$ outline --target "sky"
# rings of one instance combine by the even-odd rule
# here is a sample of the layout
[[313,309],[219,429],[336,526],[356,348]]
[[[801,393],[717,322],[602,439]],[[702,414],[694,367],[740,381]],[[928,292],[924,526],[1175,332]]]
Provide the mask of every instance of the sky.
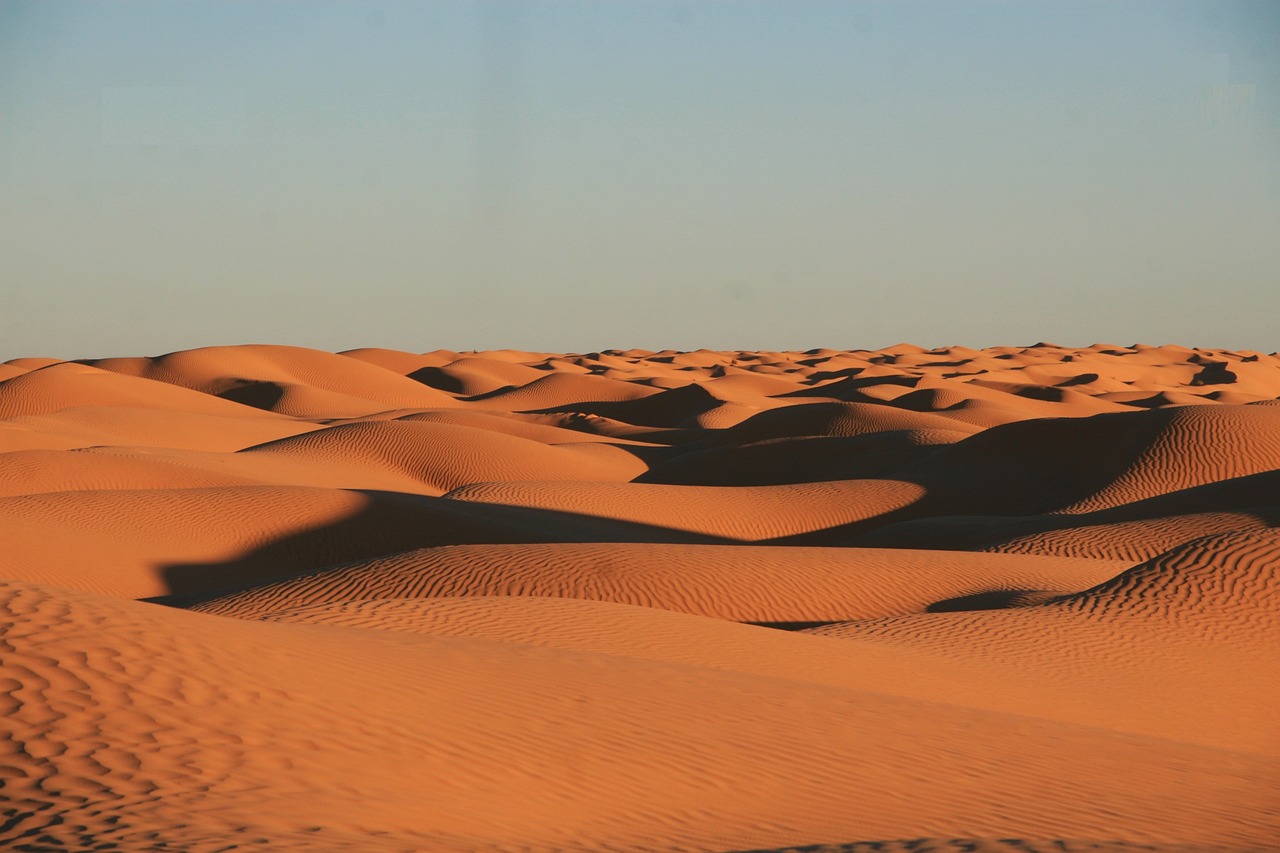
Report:
[[443,2],[8,0],[0,3],[0,358],[149,355],[213,344],[281,343],[334,351],[372,345],[413,351],[505,348],[578,353],[610,348],[739,349],[880,348],[903,340],[926,347],[1111,342],[1280,350],[1280,2],[1254,2],[968,2],[729,2]]

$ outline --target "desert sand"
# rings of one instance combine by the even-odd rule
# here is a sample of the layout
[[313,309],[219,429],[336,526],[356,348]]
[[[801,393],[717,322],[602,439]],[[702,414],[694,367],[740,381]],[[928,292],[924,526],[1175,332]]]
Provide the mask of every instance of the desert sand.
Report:
[[332,353],[282,346],[218,346],[154,356],[68,361],[40,354],[0,364],[0,848],[19,850],[684,851],[1195,852],[1280,850],[1280,357],[1176,346],[924,348],[904,344],[880,350],[781,352],[408,352],[371,348]]

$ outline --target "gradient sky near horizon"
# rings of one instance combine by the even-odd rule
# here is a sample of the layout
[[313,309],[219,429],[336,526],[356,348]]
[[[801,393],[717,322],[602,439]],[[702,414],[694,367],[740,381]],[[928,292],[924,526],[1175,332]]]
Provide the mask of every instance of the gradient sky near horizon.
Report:
[[905,340],[925,346],[1111,342],[1280,350],[1280,2],[573,2],[283,2],[231,0],[0,2],[0,357],[149,355],[210,344],[271,342],[334,350],[362,347],[588,351],[614,347],[759,349],[874,348]]

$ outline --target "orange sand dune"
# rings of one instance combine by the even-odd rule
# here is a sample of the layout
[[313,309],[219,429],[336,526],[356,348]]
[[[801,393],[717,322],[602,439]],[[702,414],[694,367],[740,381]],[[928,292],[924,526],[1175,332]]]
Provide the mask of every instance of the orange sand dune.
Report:
[[[245,406],[185,388],[152,382],[132,376],[117,374],[82,364],[62,362],[28,372],[0,383],[0,418],[7,419],[23,415],[43,415],[81,406],[113,407],[124,406],[243,418],[254,411]],[[270,416],[260,412],[261,417]]]
[[344,351],[338,354],[351,358],[370,363],[402,375],[408,375],[426,367],[438,367],[458,358],[458,354],[451,351],[443,350],[421,354],[383,348],[369,347]]
[[410,374],[417,381],[454,395],[469,397],[522,387],[549,374],[535,368],[504,360],[471,356],[458,358],[440,366],[426,366]]
[[1003,690],[1025,678],[1022,662],[1036,658],[1050,662],[1038,671],[1035,686],[1043,691],[1059,680],[1076,698],[1062,697],[1056,705],[1096,699],[1103,690],[1092,681],[1130,692],[1106,712],[1110,727],[1144,726],[1167,737],[1216,744],[1228,749],[1280,756],[1280,732],[1275,725],[1275,666],[1280,645],[1280,531],[1219,534],[1197,539],[1141,564],[1092,589],[1028,607],[1000,611],[939,613],[858,621],[814,628],[812,633],[913,650],[932,659],[942,657],[953,672],[962,667],[991,679]]
[[454,489],[445,496],[453,500],[542,508],[653,525],[747,541],[773,539],[850,524],[901,509],[920,499],[925,491],[915,484],[888,480],[855,480],[753,487],[676,486],[634,483],[579,482],[571,487],[564,481],[520,481],[479,483]]
[[311,569],[413,548],[450,544],[565,541],[594,542],[694,542],[723,541],[675,530],[515,507],[476,507],[459,502],[406,494],[276,486],[189,488],[185,489],[91,490],[0,498],[0,545],[8,577],[135,598],[236,588]]
[[790,406],[763,412],[710,439],[718,443],[739,445],[770,439],[804,436],[839,436],[848,437],[895,431],[934,431],[959,433],[956,438],[978,432],[978,428],[931,413],[918,413],[886,406],[863,403],[815,403],[805,406]]
[[16,368],[21,371],[27,371],[63,362],[66,360],[54,357],[21,357],[8,360],[4,362],[5,366]]
[[0,848],[22,850],[751,850],[1189,853],[1274,850],[1280,827],[1280,357],[1251,351],[1115,344],[924,348],[904,343],[877,350],[524,352],[227,346],[91,361],[19,357],[0,367]]
[[927,519],[890,526],[846,541],[856,547],[893,547],[900,544],[913,548],[972,549],[992,552],[1063,556],[1139,562],[1190,540],[1215,533],[1252,531],[1280,527],[1280,506],[1266,506],[1234,511],[1204,512],[1108,521],[1123,514],[1112,511],[1069,517],[1080,524],[1064,523],[1062,516],[1049,514],[1011,521],[995,517]]
[[[700,429],[709,425],[703,422],[725,412],[739,412],[735,422],[758,412],[760,407],[737,400],[725,400],[707,387],[710,383],[693,383],[688,376],[664,382],[665,390],[644,397],[618,401],[586,401],[572,404],[572,410],[587,415],[608,417],[622,422],[641,426]],[[766,398],[762,395],[750,398],[761,406],[768,406]]]
[[651,469],[636,478],[637,482],[663,483],[681,485],[746,486],[808,483],[834,480],[880,479],[931,454],[937,445],[953,443],[965,437],[965,433],[948,430],[892,430],[856,436],[820,436],[770,439],[743,445],[712,446],[704,450],[692,446],[675,455],[654,455]]
[[[588,442],[606,442],[620,445],[649,444],[570,428],[562,424],[566,423],[566,416],[524,414],[489,411],[451,409],[438,411],[427,411],[404,415],[397,418],[404,421],[448,424],[498,432],[552,445]],[[587,420],[570,416],[567,422]]]
[[[12,843],[43,838],[63,846],[107,842],[134,849],[158,843],[195,850],[242,842],[269,849],[715,850],[854,838],[1031,836],[1262,846],[1280,830],[1270,805],[1277,794],[1273,763],[1259,755],[1055,720],[785,677],[512,641],[235,620],[11,583],[5,589],[7,693],[5,798],[13,812],[0,838]],[[805,644],[805,636],[778,634],[778,639]]]
[[206,470],[182,463],[185,454],[179,456],[177,463],[161,458],[147,459],[149,448],[139,448],[125,457],[115,448],[106,448],[105,452],[86,449],[69,451],[51,450],[12,451],[4,455],[4,464],[0,468],[0,497],[62,492],[125,489],[177,489],[232,485],[253,484],[258,481],[231,473]]
[[[320,407],[326,400],[340,405],[365,407],[375,402],[382,408],[450,406],[451,398],[384,368],[352,358],[295,347],[253,345],[234,347],[213,347],[177,352],[154,358],[98,360],[92,363],[103,369],[177,385],[228,398],[245,397],[249,405],[269,409],[276,405],[271,392],[288,390]],[[301,412],[286,412],[299,417],[334,416],[320,408],[314,415]]]
[[115,405],[63,408],[54,413],[0,419],[0,451],[35,449],[69,449],[105,446],[144,446],[191,450],[232,451],[318,428],[316,424],[285,418],[263,418],[258,411],[247,407],[234,415],[201,413]]
[[1213,405],[1162,409],[1084,418],[1031,419],[988,429],[893,472],[894,477],[919,484],[930,492],[930,503],[918,508],[923,515],[959,514],[1026,515],[1048,512],[1080,513],[1117,506],[1205,484],[1280,468],[1280,414],[1273,407]]
[[[854,626],[836,626],[798,634],[678,614],[660,615],[649,609],[609,603],[513,596],[486,598],[374,599],[308,606],[266,614],[263,621],[329,625],[441,636],[465,636],[687,664],[805,682],[861,689],[1066,722],[1089,723],[1110,714],[1109,727],[1221,748],[1276,755],[1280,745],[1269,724],[1268,686],[1256,683],[1266,676],[1264,656],[1239,649],[1203,651],[1186,642],[1190,662],[1179,662],[1190,671],[1200,665],[1219,692],[1207,695],[1178,680],[1155,677],[1145,670],[1134,678],[1117,678],[1128,650],[1113,650],[1099,664],[1067,662],[1051,677],[1028,678],[1017,665],[1059,650],[1067,631],[1032,638],[1020,649],[1003,632],[998,638],[1006,663],[994,665],[1005,677],[993,687],[981,661],[959,660],[960,655],[931,651],[924,639],[894,643],[855,640]],[[1147,645],[1163,628],[1139,618],[1107,628],[1120,639]],[[1220,718],[1229,708],[1234,716],[1229,726],[1197,726],[1194,722]],[[1231,666],[1213,675],[1207,671],[1228,662]],[[893,621],[909,623],[914,617],[902,616]],[[1235,684],[1240,677],[1253,679],[1249,684]],[[1173,651],[1184,651],[1175,639]]]
[[1100,524],[1064,529],[1052,529],[1042,533],[1019,536],[985,549],[993,552],[1059,555],[1101,559],[1121,559],[1135,561],[1149,558],[1182,543],[1208,534],[1252,531],[1280,527],[1280,506],[1252,507],[1248,511],[1195,513],[1169,516],[1148,520]]
[[321,469],[333,466],[386,467],[418,480],[428,493],[439,494],[476,482],[541,479],[554,476],[574,480],[604,480],[629,481],[647,468],[634,454],[598,443],[549,446],[527,439],[494,431],[453,425],[403,419],[394,421],[343,424],[245,449],[242,453],[302,461]]
[[612,401],[637,399],[656,393],[653,389],[637,384],[601,377],[568,373],[554,373],[542,376],[526,384],[482,396],[483,406],[514,411],[532,411],[556,408],[585,401]]
[[618,602],[743,622],[784,623],[827,622],[919,611],[948,604],[957,598],[989,596],[1000,601],[1019,594],[1082,590],[1129,567],[1126,562],[972,553],[859,549],[628,543],[568,544],[488,545],[431,548],[387,556],[285,580],[194,605],[192,609],[244,618],[264,618],[271,613],[339,601],[346,602],[385,598],[408,599],[462,596],[519,595]]
[[[644,462],[635,454],[601,441],[569,442],[553,446],[511,435],[511,431],[481,429],[419,421],[414,417],[360,420],[310,430],[316,436],[303,442],[301,434],[245,448],[234,454],[148,447],[95,447],[76,454],[46,454],[50,470],[42,473],[66,480],[65,469],[82,471],[79,489],[163,487],[151,470],[156,465],[177,474],[169,486],[260,484],[382,490],[437,496],[461,484],[511,477],[546,476],[625,481],[647,470]],[[18,476],[11,495],[52,490],[42,485],[47,478],[35,472]],[[577,438],[574,432],[542,427],[564,437]],[[128,457],[131,467],[128,474],[119,458]],[[0,491],[4,491],[4,476],[0,472]]]

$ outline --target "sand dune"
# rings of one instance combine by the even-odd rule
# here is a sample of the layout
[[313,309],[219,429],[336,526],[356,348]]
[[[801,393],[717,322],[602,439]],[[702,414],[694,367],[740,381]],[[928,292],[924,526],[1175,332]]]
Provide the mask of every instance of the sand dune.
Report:
[[564,481],[522,481],[479,483],[454,489],[445,497],[458,501],[543,508],[640,523],[746,541],[773,539],[850,524],[910,505],[925,493],[914,484],[888,480],[856,480],[754,487],[670,486],[660,484],[580,482],[568,488]]
[[243,618],[262,618],[276,612],[340,601],[468,596],[522,595],[625,603],[743,622],[788,623],[825,622],[922,611],[960,597],[1049,591],[1079,591],[1128,567],[1124,562],[950,552],[623,543],[559,544],[540,545],[491,545],[430,548],[382,557],[245,590],[218,599],[188,606],[204,611]]
[[0,452],[31,449],[73,449],[106,446],[143,446],[191,450],[232,451],[318,428],[316,424],[284,418],[261,418],[257,410],[246,408],[233,414],[205,414],[181,411],[110,405],[62,408],[51,414],[11,417],[0,421]]
[[63,362],[26,372],[0,383],[0,418],[7,419],[24,415],[42,415],[78,407],[118,407],[123,406],[245,418],[252,410],[237,403],[185,388],[146,381],[133,376],[117,374],[82,364]]
[[804,436],[837,436],[848,437],[879,433],[903,431],[955,432],[962,436],[978,432],[978,428],[931,413],[923,413],[864,403],[815,403],[804,406],[789,406],[763,412],[709,439],[721,444],[740,445],[770,439]]
[[399,416],[398,421],[448,424],[503,433],[551,445],[557,445],[592,442],[604,442],[620,445],[648,444],[642,441],[633,441],[612,436],[570,428],[563,424],[592,420],[598,422],[602,420],[558,415],[543,415],[454,409],[442,411],[427,411]]
[[1280,468],[1280,415],[1274,409],[1248,406],[1200,406],[1171,408],[1079,419],[1032,419],[985,431],[898,474],[948,497],[963,492],[966,505],[1000,514],[1011,509],[1076,513],[1124,504],[1211,482]]
[[519,388],[547,375],[538,369],[509,361],[471,356],[458,358],[439,366],[425,366],[409,374],[417,381],[457,396],[469,397],[493,393],[507,389]]
[[[8,841],[48,837],[70,845],[86,837],[133,847],[160,840],[187,848],[232,841],[311,849],[365,844],[423,848],[628,849],[778,846],[796,838],[952,836],[961,825],[977,836],[1005,837],[1011,823],[1038,837],[1109,837],[1248,845],[1274,838],[1272,767],[1265,759],[1182,742],[791,679],[522,643],[289,624],[256,624],[19,585],[9,587],[4,608],[16,625],[6,639],[6,667],[23,687],[10,694],[7,800],[22,813],[4,829]],[[902,797],[907,767],[929,780]],[[85,628],[92,628],[96,653],[83,652]]]
[[[1022,678],[1021,662],[1034,659],[1049,661],[1038,673],[1036,687],[1049,691],[1056,680],[1067,688],[1057,705],[1094,700],[1109,690],[1115,694],[1106,715],[1111,727],[1135,727],[1167,737],[1280,757],[1280,735],[1275,726],[1274,703],[1280,693],[1273,676],[1280,646],[1280,532],[1219,534],[1197,539],[1132,568],[1091,589],[1027,607],[981,613],[941,613],[858,621],[810,629],[816,634],[915,650],[931,659],[946,658],[953,672],[961,666],[1007,691]],[[1218,725],[1228,715],[1231,726]]]
[[[1231,483],[1280,469],[1280,421],[1274,420],[1274,406],[1203,405],[1080,418],[1029,419],[991,428],[960,441],[946,442],[928,454],[900,448],[902,464],[863,469],[879,477],[915,484],[925,493],[908,507],[877,515],[810,542],[817,544],[952,548],[991,547],[1025,533],[1066,530],[1045,553],[1118,556],[1121,552],[1100,550],[1096,534],[1084,550],[1072,550],[1075,531],[1086,527],[1117,544],[1126,540],[1119,527],[1103,533],[1097,525],[1229,509],[1259,509],[1265,519],[1275,497],[1257,494],[1252,504],[1230,495]],[[1193,522],[1184,540],[1218,528],[1198,529]],[[660,467],[650,477],[658,477],[675,462]],[[1163,505],[1154,499],[1170,497]]]
[[294,392],[300,406],[309,401],[316,406],[315,414],[298,411],[285,412],[298,417],[334,417],[335,412],[323,408],[326,401],[344,408],[357,404],[362,410],[374,402],[381,408],[448,406],[453,403],[450,397],[381,367],[352,358],[295,347],[271,346],[241,346],[237,347],[213,347],[177,352],[154,358],[108,359],[90,362],[103,369],[193,389],[221,397],[247,396],[249,405],[270,410],[280,402],[270,399],[274,393]]
[[490,430],[404,419],[396,421],[346,424],[283,439],[246,449],[243,453],[305,462],[316,467],[349,466],[388,468],[418,480],[429,493],[440,494],[468,484],[491,481],[530,480],[559,476],[572,480],[604,480],[629,481],[647,468],[637,457],[623,450],[597,444],[548,446],[532,440]]
[[458,502],[398,493],[276,486],[211,487],[207,488],[79,491],[0,498],[0,511],[7,522],[0,532],[7,577],[137,598],[216,590],[257,583],[311,569],[408,549],[457,543],[578,542],[693,542],[724,541],[661,528],[515,507],[474,507]]
[[437,367],[457,359],[459,354],[451,351],[443,350],[420,354],[375,347],[364,347],[341,352],[340,355],[366,362],[405,376],[427,367]]
[[957,442],[967,434],[955,430],[919,430],[891,430],[852,436],[809,436],[769,439],[741,445],[712,446],[706,449],[690,447],[673,456],[654,456],[652,468],[636,478],[637,482],[695,485],[738,486],[791,484],[843,480],[881,478],[931,454],[937,445]]
[[1075,851],[1198,853],[1273,849],[1280,832],[1280,687],[1280,358],[1260,353],[1145,345],[1072,348],[1045,343],[1022,347],[783,352],[610,350],[590,353],[344,351],[253,345],[86,361],[23,357],[0,365],[0,843],[10,849],[588,850]]

